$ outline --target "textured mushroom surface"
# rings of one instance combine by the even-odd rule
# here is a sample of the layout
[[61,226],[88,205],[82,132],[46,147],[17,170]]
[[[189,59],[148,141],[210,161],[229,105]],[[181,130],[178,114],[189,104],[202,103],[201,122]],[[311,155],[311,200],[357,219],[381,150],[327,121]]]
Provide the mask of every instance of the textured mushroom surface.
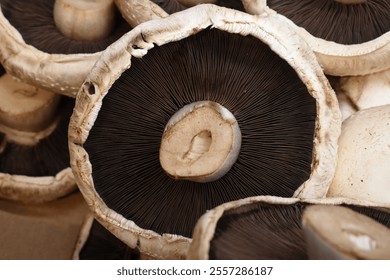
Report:
[[132,260],[139,259],[139,253],[133,249],[129,248],[127,245],[117,238],[97,221],[93,220],[88,230],[88,234],[79,252],[74,252],[78,255],[73,257],[77,259],[84,260]]
[[[297,200],[286,198],[275,198],[269,197],[257,197],[226,203],[211,210],[202,216],[195,227],[192,244],[188,252],[188,258],[195,259],[309,259],[307,244],[301,220],[306,208],[313,204],[320,204],[322,208],[332,204],[343,205],[355,212],[371,218],[385,227],[390,228],[390,213],[362,205],[354,205],[346,204],[342,201],[321,200],[301,202]],[[338,220],[329,215],[327,219],[318,221],[320,225],[331,232],[333,227]],[[345,249],[352,244],[345,243]],[[337,230],[344,230],[340,226]],[[345,242],[340,238],[340,243]]]
[[116,18],[122,23],[117,23],[111,35],[98,41],[76,40],[64,36],[55,25],[53,14],[53,6],[55,1],[18,1],[1,0],[0,25],[1,30],[0,37],[0,61],[9,74],[19,78],[27,83],[59,93],[74,97],[100,54],[100,52],[130,29],[129,25],[121,17],[117,11]]
[[0,0],[1,8],[4,15],[15,29],[20,33],[26,43],[44,52],[51,54],[63,54],[94,53],[104,50],[109,45],[121,37],[122,35],[130,30],[129,26],[119,14],[116,15],[116,21],[107,36],[99,40],[75,40],[65,35],[58,29],[54,20],[53,12],[55,0],[38,0],[34,1],[16,0]]
[[[124,72],[113,85],[105,99],[96,121],[84,146],[92,164],[96,191],[109,207],[142,227],[161,233],[170,232],[190,237],[193,225],[202,213],[224,202],[250,196],[265,194],[284,196],[292,196],[298,187],[309,178],[311,170],[313,139],[316,111],[315,101],[292,68],[256,38],[231,34],[217,30],[206,30],[186,39],[154,48],[141,59],[133,59],[131,68]],[[170,178],[160,166],[159,155],[160,143],[165,125],[173,114],[190,102],[209,100],[222,104],[232,112],[240,126],[242,137],[241,151],[236,162],[225,176],[213,182],[201,183]]]
[[[69,130],[71,157],[71,164],[82,192],[96,215],[97,219],[133,248],[138,247],[142,253],[150,254],[157,258],[182,258],[196,220],[208,209],[229,200],[265,193],[286,196],[320,197],[325,195],[334,169],[336,146],[340,122],[340,114],[335,97],[313,54],[304,46],[290,49],[285,47],[294,39],[299,46],[300,38],[287,26],[279,26],[278,17],[254,17],[245,13],[212,5],[198,5],[160,20],[149,21],[139,25],[105,51],[80,90]],[[209,104],[219,104],[233,115],[240,129],[241,137],[240,152],[235,162],[224,176],[202,183],[196,181],[175,179],[164,172],[159,161],[161,141],[164,129],[173,115],[187,105],[205,101]],[[211,128],[198,132],[190,142],[190,153],[186,153],[182,160],[204,158],[213,148],[213,133]],[[206,118],[215,125],[219,118]]]
[[210,2],[214,2],[211,4],[216,4],[216,5],[224,7],[231,8],[243,11],[244,9],[241,0],[214,0],[216,1],[210,0],[189,1],[171,0],[149,0],[160,6],[163,10],[169,14],[183,10],[191,6],[193,6],[197,4],[200,4]]
[[[390,259],[390,213],[383,212],[371,209],[363,209],[362,214],[356,211],[339,206],[332,206],[314,205],[308,207],[304,212],[302,221],[307,241],[309,257],[316,259]],[[361,208],[354,207],[351,209],[361,210]],[[367,213],[371,214],[366,216]]]
[[339,148],[338,161],[335,176],[329,189],[328,196],[333,197],[350,197],[364,201],[368,201],[384,203],[390,205],[390,199],[389,184],[390,176],[388,170],[390,155],[389,137],[390,121],[390,105],[383,105],[359,111],[352,115],[347,120],[343,122],[342,131],[339,140]]
[[390,2],[386,0],[346,1],[351,3],[342,3],[345,1],[329,0],[268,0],[267,3],[270,8],[287,17],[299,26],[304,28],[311,34],[322,39],[342,44],[357,44],[373,40],[390,31]]
[[69,154],[67,136],[68,126],[74,103],[74,99],[63,97],[51,92],[46,91],[22,82],[1,71],[0,82],[0,94],[2,102],[0,106],[0,197],[8,199],[26,202],[40,202],[49,201],[65,195],[74,190],[76,186],[69,162]]

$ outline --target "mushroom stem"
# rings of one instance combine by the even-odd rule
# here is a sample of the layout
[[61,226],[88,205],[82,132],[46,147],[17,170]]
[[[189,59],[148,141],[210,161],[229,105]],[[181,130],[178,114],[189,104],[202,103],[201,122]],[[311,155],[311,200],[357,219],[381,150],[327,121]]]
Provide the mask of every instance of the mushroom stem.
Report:
[[21,82],[7,74],[0,77],[0,131],[6,135],[7,141],[11,141],[26,145],[33,144],[38,135],[47,135],[52,129],[55,118],[60,97],[59,95]]
[[115,18],[115,9],[114,0],[56,0],[54,7],[54,20],[57,27],[66,37],[82,41],[94,41],[103,39],[109,35],[113,29]]
[[185,106],[173,115],[166,126],[163,134],[160,149],[160,163],[163,169],[171,176],[177,179],[181,179],[199,182],[209,182],[217,180],[227,173],[238,158],[241,145],[241,132],[237,122],[233,114],[224,107],[217,103],[209,101],[200,101]]
[[177,0],[179,3],[185,6],[190,7],[200,4],[204,4],[206,3],[210,4],[214,4],[218,1],[216,0]]
[[359,4],[367,2],[369,0],[334,0],[334,1],[344,4]]

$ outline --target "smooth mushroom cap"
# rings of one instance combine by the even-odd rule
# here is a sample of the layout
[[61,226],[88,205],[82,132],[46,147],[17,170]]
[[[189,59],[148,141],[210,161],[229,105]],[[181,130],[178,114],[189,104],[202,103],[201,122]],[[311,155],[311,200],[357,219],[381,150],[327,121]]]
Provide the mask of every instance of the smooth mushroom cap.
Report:
[[[103,117],[108,112],[116,114],[124,109],[123,104],[131,96],[125,86],[120,92],[121,83],[136,82],[136,79],[122,79],[125,73],[137,72],[146,65],[142,61],[150,62],[154,61],[152,54],[159,58],[158,48],[172,48],[179,52],[181,48],[171,42],[179,42],[195,32],[191,40],[197,40],[209,33],[214,36],[225,32],[240,33],[231,37],[256,41],[255,37],[272,46],[272,50],[294,67],[295,72],[304,84],[308,100],[313,96],[317,113],[315,131],[311,130],[310,143],[314,143],[312,172],[304,184],[298,187],[294,195],[306,197],[319,197],[324,195],[331,178],[335,160],[333,156],[337,149],[335,142],[339,133],[340,115],[335,96],[310,50],[304,44],[299,48],[286,50],[285,46],[290,45],[292,40],[296,40],[296,44],[301,41],[287,25],[279,26],[277,17],[254,17],[247,14],[211,5],[199,5],[161,20],[149,21],[138,26],[105,51],[80,90],[70,126],[70,139],[71,161],[79,185],[87,201],[96,214],[98,220],[133,248],[137,246],[141,252],[150,254],[158,258],[183,258],[183,249],[188,248],[188,239],[178,235],[166,233],[171,230],[162,230],[158,233],[141,226],[107,205],[124,196],[99,188],[96,176],[108,166],[96,158],[103,154],[101,148],[113,149],[120,153],[138,142],[145,144],[145,135],[155,129],[144,129],[151,123],[150,114],[135,114],[136,118],[144,118],[142,122],[128,121],[125,126],[133,124],[140,125],[142,136],[134,138],[134,143],[129,146],[129,137],[120,145],[105,142],[104,137],[108,129],[112,132],[122,134],[124,121],[115,117],[113,121],[122,123],[105,122]],[[162,197],[182,206],[180,200],[175,200],[173,195],[175,188],[161,188],[156,191],[150,189],[148,194],[160,197],[153,207],[163,201]],[[137,84],[142,89],[148,89],[152,84],[161,80],[146,76],[151,82]],[[140,157],[126,156],[125,165],[129,164],[131,159],[144,160],[149,153],[142,152]],[[144,172],[149,175],[141,180],[149,180],[156,187],[153,174],[157,174],[155,167],[152,172]],[[178,211],[164,205],[166,216],[173,217]],[[143,104],[159,103],[159,99],[155,94],[153,98],[142,100]],[[156,128],[161,134],[166,121],[156,114],[160,126]],[[104,147],[89,145],[100,138],[105,143]],[[183,227],[183,221],[172,221],[172,227]],[[97,188],[112,197],[103,199],[101,193],[97,193]],[[124,98],[120,101],[109,100],[117,95]],[[137,172],[137,168],[125,168],[126,172],[118,172],[126,175],[130,169]],[[146,145],[150,148],[159,147],[160,134],[156,145]],[[153,71],[164,70],[161,66],[154,65]],[[168,63],[180,63],[179,56]],[[128,187],[145,185],[145,181],[141,184],[131,183]],[[119,206],[129,210],[125,200]],[[250,62],[255,68],[260,66],[250,58]],[[191,101],[179,102],[179,108]],[[199,207],[205,211],[204,207],[200,203],[193,206]],[[146,222],[145,217],[141,217],[137,221]],[[132,106],[137,106],[137,102],[128,102]],[[208,192],[207,187],[196,188]],[[159,220],[155,218],[155,224],[160,227]],[[174,76],[185,73],[174,71]],[[182,189],[192,195],[184,185]],[[207,43],[203,50],[210,49]],[[169,76],[165,70],[162,76]],[[237,104],[237,97],[231,104]],[[168,120],[171,114],[164,114]],[[144,196],[140,193],[132,197]],[[291,114],[291,110],[285,110],[286,113]],[[167,175],[164,180],[171,180]],[[211,30],[199,31],[213,27]],[[222,46],[230,46],[224,42]],[[100,130],[105,132],[99,136]],[[117,136],[110,139],[118,140]],[[102,124],[107,127],[102,130]],[[192,196],[192,201],[198,201]],[[118,177],[114,180],[120,181]]]
[[390,105],[385,105],[358,111],[342,123],[342,132],[339,139],[339,146],[338,159],[336,171],[333,181],[329,189],[327,196],[332,197],[348,197],[363,201],[369,201],[388,204],[390,205],[390,195],[389,188],[390,174],[387,169],[390,163],[390,145],[389,147],[390,135],[388,132],[390,128]]
[[363,76],[349,77],[345,77],[341,78],[340,83],[338,90],[348,97],[348,98],[352,103],[356,110],[360,110],[383,105],[390,104],[390,69],[384,71],[368,75]]
[[308,253],[311,259],[390,259],[390,223],[390,213],[387,213],[387,227],[367,216],[342,206],[320,205],[313,205],[307,207],[304,211],[302,221],[308,245]]

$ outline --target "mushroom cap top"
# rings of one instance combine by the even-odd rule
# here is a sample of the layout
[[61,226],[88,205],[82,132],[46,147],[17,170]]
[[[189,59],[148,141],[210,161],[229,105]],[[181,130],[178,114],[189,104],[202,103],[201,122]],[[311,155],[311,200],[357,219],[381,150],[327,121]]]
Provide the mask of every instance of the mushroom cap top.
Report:
[[104,98],[113,84],[123,72],[131,66],[131,57],[142,58],[153,47],[180,40],[207,28],[216,28],[226,32],[240,34],[244,36],[250,35],[263,41],[277,54],[290,64],[307,87],[310,94],[315,98],[317,106],[316,128],[314,134],[314,144],[312,172],[309,179],[296,191],[295,196],[304,197],[321,197],[325,195],[333,174],[337,149],[337,140],[340,130],[341,118],[336,98],[313,54],[306,44],[302,43],[300,38],[278,15],[254,16],[245,13],[208,4],[196,6],[162,19],[149,21],[139,25],[105,50],[91,71],[77,95],[76,104],[69,128],[69,145],[71,153],[71,164],[78,184],[87,202],[95,213],[97,219],[131,247],[138,246],[141,252],[157,258],[183,258],[188,247],[190,239],[172,234],[161,234],[141,228],[109,208],[96,192],[92,175],[92,166],[87,152],[83,146],[86,141],[98,115]]
[[339,140],[339,148],[336,172],[334,178],[327,195],[331,197],[338,197],[336,196],[349,197],[363,201],[367,201],[390,204],[389,182],[390,178],[388,167],[390,163],[390,145],[389,147],[390,135],[388,132],[390,128],[390,105],[383,105],[362,110],[357,112],[344,121],[342,127],[342,131]]

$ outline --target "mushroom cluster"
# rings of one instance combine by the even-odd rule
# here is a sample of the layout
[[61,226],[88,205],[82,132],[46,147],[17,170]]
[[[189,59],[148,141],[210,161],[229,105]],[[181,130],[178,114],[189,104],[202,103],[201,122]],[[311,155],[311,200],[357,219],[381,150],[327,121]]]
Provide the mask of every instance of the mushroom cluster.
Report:
[[85,221],[73,250],[74,259],[389,259],[390,197],[388,193],[389,123],[390,3],[385,0],[317,0],[313,1],[275,0],[37,0],[0,0],[0,198],[26,203],[60,201],[76,190],[91,213],[79,213]]

